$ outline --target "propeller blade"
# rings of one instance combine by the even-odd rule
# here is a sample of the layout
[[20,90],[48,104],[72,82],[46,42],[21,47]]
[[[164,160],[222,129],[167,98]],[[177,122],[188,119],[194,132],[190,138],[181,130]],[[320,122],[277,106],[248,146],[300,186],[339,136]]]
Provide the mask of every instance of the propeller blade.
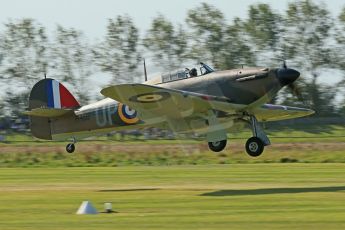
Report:
[[290,90],[291,90],[293,95],[297,97],[297,99],[303,103],[304,105],[308,105],[307,104],[303,95],[300,88],[297,84],[297,83],[294,82],[294,83],[289,84],[288,86]]

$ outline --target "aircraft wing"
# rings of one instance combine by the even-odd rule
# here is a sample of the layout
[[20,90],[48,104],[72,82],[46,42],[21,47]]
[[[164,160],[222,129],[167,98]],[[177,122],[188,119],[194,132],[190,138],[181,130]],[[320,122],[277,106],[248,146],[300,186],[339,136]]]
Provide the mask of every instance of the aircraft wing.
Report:
[[254,114],[258,120],[259,121],[274,121],[290,119],[295,118],[302,117],[310,115],[314,113],[314,111],[309,109],[294,107],[279,105],[265,104],[260,107],[258,107],[251,109],[250,113]]
[[156,119],[161,116],[162,120],[166,118],[175,119],[187,117],[198,114],[206,114],[208,110],[212,109],[232,114],[241,111],[245,111],[256,116],[259,121],[275,121],[296,118],[306,116],[314,113],[314,110],[287,106],[266,104],[256,107],[249,107],[246,105],[233,104],[226,97],[219,97],[184,91],[143,84],[122,84],[120,85],[112,86],[102,89],[101,92],[103,95],[125,104],[136,110],[140,115],[141,119],[145,120],[153,118]]
[[143,120],[159,116],[167,118],[181,118],[191,116],[200,113],[207,113],[208,110],[212,109],[230,113],[233,113],[246,107],[243,105],[232,104],[226,97],[219,97],[184,91],[143,84],[120,84],[122,85],[110,86],[100,91],[103,95],[125,104],[137,111]]

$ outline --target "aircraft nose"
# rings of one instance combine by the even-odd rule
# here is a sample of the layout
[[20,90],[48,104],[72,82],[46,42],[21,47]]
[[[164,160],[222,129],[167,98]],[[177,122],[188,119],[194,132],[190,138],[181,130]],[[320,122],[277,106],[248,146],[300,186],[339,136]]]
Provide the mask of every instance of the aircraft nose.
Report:
[[277,72],[277,77],[282,86],[284,86],[290,84],[296,80],[300,75],[300,71],[299,73],[297,70],[286,68],[279,68]]

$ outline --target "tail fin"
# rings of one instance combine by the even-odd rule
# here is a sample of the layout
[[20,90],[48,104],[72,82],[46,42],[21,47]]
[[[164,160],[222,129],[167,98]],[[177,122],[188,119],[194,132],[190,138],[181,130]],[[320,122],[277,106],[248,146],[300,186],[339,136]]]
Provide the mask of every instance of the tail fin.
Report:
[[45,102],[47,103],[47,107],[50,108],[75,108],[80,106],[80,105],[74,97],[62,84],[57,81],[53,79],[46,79],[37,83],[33,88],[31,93],[33,97],[36,92],[38,97],[42,96],[40,90],[42,89],[36,89],[36,86],[40,87],[39,86],[40,82],[45,88],[45,92],[46,94],[44,98],[40,98]]
[[[29,112],[25,113],[30,116],[31,126],[31,130],[33,135],[38,138],[45,139],[52,139],[51,134],[51,121],[48,114],[49,112],[45,112],[44,110],[49,110],[53,111],[59,110],[74,109],[80,107],[80,105],[74,97],[62,84],[55,80],[47,78],[36,83],[33,88],[30,94],[29,101]],[[38,111],[42,113],[40,110],[42,110],[45,116],[38,116]]]

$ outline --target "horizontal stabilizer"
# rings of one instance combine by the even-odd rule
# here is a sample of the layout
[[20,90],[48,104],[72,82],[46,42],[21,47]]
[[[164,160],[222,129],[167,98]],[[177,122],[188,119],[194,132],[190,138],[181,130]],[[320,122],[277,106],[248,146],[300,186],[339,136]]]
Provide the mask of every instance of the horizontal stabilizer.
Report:
[[64,109],[46,108],[34,108],[36,109],[31,109],[33,110],[23,112],[23,114],[30,115],[28,116],[44,117],[51,118],[55,117],[59,117],[71,113],[69,114],[73,114],[73,110],[71,109]]

